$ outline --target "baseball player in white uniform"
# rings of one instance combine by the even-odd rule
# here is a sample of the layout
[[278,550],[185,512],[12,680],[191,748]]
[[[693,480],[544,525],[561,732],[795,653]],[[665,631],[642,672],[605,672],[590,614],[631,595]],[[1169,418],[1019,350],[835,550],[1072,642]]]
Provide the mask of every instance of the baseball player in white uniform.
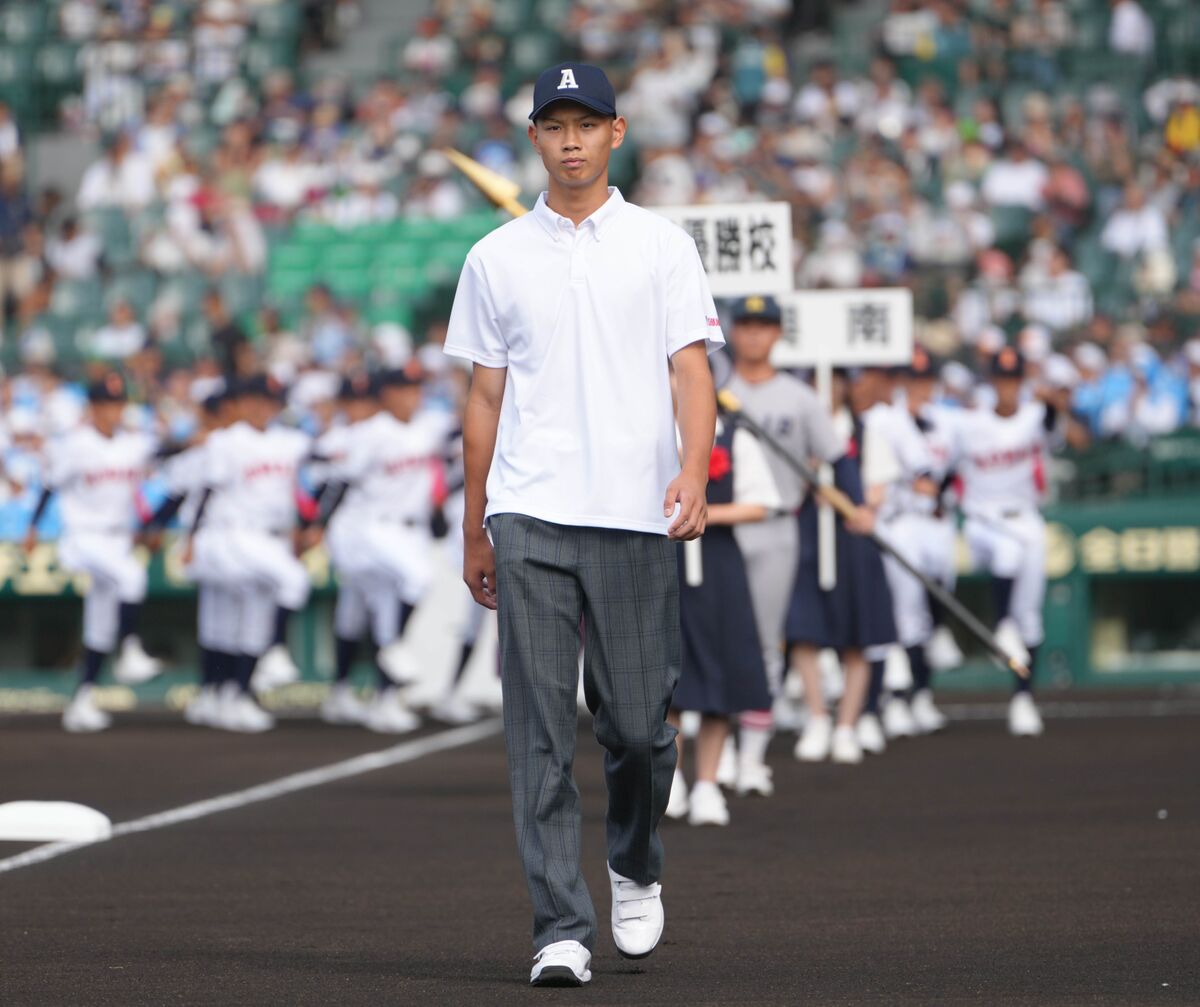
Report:
[[[337,578],[338,585],[334,616],[335,674],[330,692],[321,708],[321,717],[328,723],[340,725],[365,723],[370,708],[358,698],[350,682],[350,674],[359,645],[369,625],[368,587],[361,575],[366,553],[359,534],[361,516],[359,510],[360,494],[350,492],[340,503],[328,524],[325,541]],[[345,464],[355,440],[378,410],[377,387],[369,375],[362,373],[344,378],[338,394],[339,421],[322,434],[317,443],[317,452],[323,459],[320,468],[318,499],[324,496],[326,488]]]
[[[1023,399],[1024,361],[1016,349],[1006,346],[995,355],[990,369],[995,404],[965,411],[955,417],[955,460],[962,482],[962,508],[965,516],[964,531],[975,564],[990,572],[998,642],[1033,669],[1043,636],[1042,608],[1045,591],[1045,523],[1038,509],[1044,487],[1043,461],[1049,434],[1054,429],[1059,412],[1047,402]],[[1043,733],[1042,719],[1033,699],[1031,680],[1018,679],[1008,715],[1009,732],[1017,736],[1035,736]]]
[[46,483],[32,519],[25,542],[27,553],[37,545],[37,526],[53,494],[58,496],[64,528],[58,547],[58,560],[65,569],[91,577],[83,605],[83,653],[80,683],[63,713],[62,726],[69,732],[94,732],[109,727],[112,719],[95,705],[94,686],[106,657],[120,646],[113,673],[118,681],[129,685],[150,680],[161,671],[161,663],[147,655],[136,632],[137,617],[147,589],[147,571],[133,554],[134,534],[138,521],[137,495],[155,454],[156,444],[150,435],[122,430],[121,423],[127,400],[126,387],[120,375],[111,372],[89,389],[89,421],[49,445]]
[[[876,530],[924,574],[942,583],[953,580],[954,527],[938,509],[946,461],[945,450],[935,452],[935,426],[930,418],[931,402],[937,375],[928,353],[919,346],[901,380],[902,390],[888,412],[886,423],[880,425],[887,435],[899,467],[899,477],[888,485]],[[898,641],[908,657],[912,683],[909,695],[894,698],[884,710],[885,724],[889,713],[906,702],[914,733],[932,733],[945,728],[946,719],[932,702],[931,669],[924,651],[933,633],[934,623],[928,595],[922,583],[887,554],[883,562],[891,591]],[[875,728],[865,716],[859,723],[860,738]]]
[[219,718],[223,727],[251,733],[272,728],[274,720],[252,700],[250,680],[261,657],[283,636],[288,616],[306,605],[310,590],[309,575],[296,555],[292,535],[296,527],[298,470],[311,454],[311,440],[300,431],[272,425],[280,407],[280,389],[265,375],[249,379],[238,389],[240,420],[213,438],[205,458],[205,486],[193,527],[193,556],[199,533],[206,527],[222,530],[222,555],[211,557],[237,588],[236,678],[221,685]]
[[[219,726],[217,697],[220,683],[233,677],[234,652],[236,648],[237,601],[235,592],[228,583],[229,567],[220,568],[212,558],[217,546],[218,529],[207,529],[203,536],[203,544],[184,572],[197,585],[197,639],[201,688],[183,712],[185,720],[194,725]],[[204,487],[206,452],[212,449],[212,441],[236,419],[236,397],[225,388],[205,399],[202,406],[200,428],[191,445],[169,459],[164,468],[168,497],[146,524],[155,537],[177,514],[184,529],[192,526]]]
[[362,585],[379,671],[379,692],[366,718],[366,727],[382,733],[403,733],[419,727],[419,718],[407,707],[402,688],[414,680],[418,671],[403,638],[411,615],[433,582],[432,523],[436,487],[442,480],[442,460],[449,429],[444,414],[421,411],[421,378],[417,368],[389,370],[379,376],[379,412],[356,430],[343,461],[334,468],[334,480],[323,495],[323,518],[333,522],[344,504],[354,508],[354,524],[346,531],[352,540],[345,547],[356,554],[354,580]]

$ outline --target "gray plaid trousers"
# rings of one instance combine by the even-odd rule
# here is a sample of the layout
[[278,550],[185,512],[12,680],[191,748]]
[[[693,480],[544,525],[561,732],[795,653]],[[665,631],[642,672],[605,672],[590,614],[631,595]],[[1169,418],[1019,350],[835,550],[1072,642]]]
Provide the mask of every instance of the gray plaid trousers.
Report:
[[591,950],[596,936],[596,914],[580,869],[581,817],[579,795],[572,774],[577,728],[577,665],[581,619],[585,629],[584,687],[597,738],[606,751],[604,766],[609,797],[606,832],[609,862],[615,871],[644,885],[660,879],[664,851],[656,830],[666,806],[676,762],[675,731],[665,720],[679,672],[680,634],[676,546],[664,536],[630,531],[558,525],[517,514],[499,514],[488,519],[495,547],[505,731],[517,840],[534,908],[534,951],[559,940],[577,940]]

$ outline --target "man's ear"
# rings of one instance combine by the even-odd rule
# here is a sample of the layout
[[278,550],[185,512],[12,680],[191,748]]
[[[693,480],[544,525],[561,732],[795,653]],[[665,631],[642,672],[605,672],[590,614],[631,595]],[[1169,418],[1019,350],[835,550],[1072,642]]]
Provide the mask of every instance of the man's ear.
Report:
[[611,148],[615,150],[621,146],[625,138],[627,127],[627,120],[622,116],[617,116],[613,121],[612,125],[613,135]]
[[531,122],[527,129],[527,134],[532,147],[536,151],[540,154],[540,149],[537,140],[537,129],[535,123]]

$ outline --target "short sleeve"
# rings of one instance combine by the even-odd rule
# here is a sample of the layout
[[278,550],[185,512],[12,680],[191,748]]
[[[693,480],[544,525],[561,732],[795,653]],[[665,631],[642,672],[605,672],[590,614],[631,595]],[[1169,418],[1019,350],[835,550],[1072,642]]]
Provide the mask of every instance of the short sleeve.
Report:
[[763,447],[759,441],[744,428],[740,427],[734,432],[732,447],[734,459],[734,500],[739,503],[757,504],[773,511],[777,510],[783,505]]
[[805,425],[806,438],[811,456],[831,463],[837,460],[845,453],[846,445],[835,429],[832,418],[818,396],[810,392],[804,396],[803,417]]
[[460,275],[452,308],[444,350],[446,354],[466,359],[486,367],[503,368],[508,366],[508,347],[500,326],[490,287],[475,255],[470,254]]
[[70,481],[74,473],[74,453],[71,449],[70,438],[62,437],[49,442],[46,453],[45,482],[48,487],[56,490],[60,489]]
[[701,341],[706,342],[706,352],[710,355],[725,345],[716,308],[704,268],[694,241],[681,232],[680,238],[669,243],[670,262],[666,282],[667,355],[672,356],[685,346]]
[[215,435],[206,440],[202,468],[202,482],[205,487],[214,489],[222,487],[232,481],[233,465],[230,455],[237,445],[231,445],[226,438]]

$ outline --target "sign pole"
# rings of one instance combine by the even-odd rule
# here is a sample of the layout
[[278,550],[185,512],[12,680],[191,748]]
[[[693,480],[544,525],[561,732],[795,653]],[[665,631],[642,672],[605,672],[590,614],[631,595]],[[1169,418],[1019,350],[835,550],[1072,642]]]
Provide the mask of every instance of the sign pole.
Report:
[[[818,501],[817,545],[818,555],[818,580],[820,588],[825,591],[831,591],[836,587],[837,579],[836,556],[836,516],[832,507],[826,503]],[[829,415],[833,416],[832,385],[832,363],[826,359],[818,362],[815,369],[817,395]],[[823,461],[818,470],[818,479],[821,485],[832,485],[834,481],[832,465]]]

